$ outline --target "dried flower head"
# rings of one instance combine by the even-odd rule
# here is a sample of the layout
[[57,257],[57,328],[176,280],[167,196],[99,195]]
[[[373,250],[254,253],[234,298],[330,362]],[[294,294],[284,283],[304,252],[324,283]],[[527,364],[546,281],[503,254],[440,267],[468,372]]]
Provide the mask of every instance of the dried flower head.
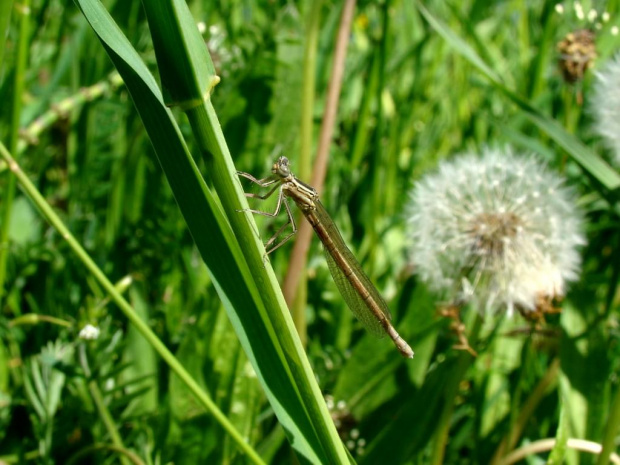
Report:
[[535,157],[517,156],[509,150],[486,149],[481,157],[465,155],[441,164],[438,172],[427,176],[412,191],[409,208],[409,233],[411,241],[411,259],[421,279],[436,291],[442,292],[454,303],[472,302],[482,311],[506,308],[510,314],[515,310],[535,310],[541,298],[552,299],[564,296],[566,282],[577,278],[580,267],[579,245],[584,243],[581,218],[561,177],[549,170]]
[[596,51],[595,36],[594,32],[588,29],[581,29],[567,34],[556,46],[560,54],[559,61],[560,70],[566,82],[573,83],[581,80],[586,72],[592,65],[597,55]]
[[619,53],[602,67],[600,71],[597,71],[589,104],[590,110],[592,113],[595,121],[594,130],[601,136],[612,151],[616,163],[620,164],[620,55]]

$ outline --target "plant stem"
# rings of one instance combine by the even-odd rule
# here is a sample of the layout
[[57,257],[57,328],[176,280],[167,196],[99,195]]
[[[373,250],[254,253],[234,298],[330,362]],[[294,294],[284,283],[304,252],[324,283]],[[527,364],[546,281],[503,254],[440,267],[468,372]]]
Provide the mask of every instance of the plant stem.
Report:
[[[12,95],[13,95],[10,133],[9,138],[9,151],[15,153],[18,142],[22,105],[22,98],[25,79],[25,69],[27,64],[30,41],[30,0],[23,0],[18,11],[21,15],[19,34],[19,43],[16,62]],[[14,176],[10,176],[3,196],[4,202],[4,209],[2,213],[2,226],[0,232],[0,310],[3,306],[2,302],[5,291],[6,271],[9,252],[9,231],[12,208],[16,189],[16,180]]]
[[615,441],[620,425],[620,387],[616,392],[606,425],[602,443],[603,447],[598,459],[597,465],[608,465],[610,457],[615,448]]

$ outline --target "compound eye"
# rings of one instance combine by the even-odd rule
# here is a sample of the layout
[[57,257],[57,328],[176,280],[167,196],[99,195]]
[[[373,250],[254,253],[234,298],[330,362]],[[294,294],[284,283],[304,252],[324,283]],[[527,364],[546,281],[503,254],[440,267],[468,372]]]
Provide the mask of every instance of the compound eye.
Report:
[[289,161],[286,157],[279,157],[278,161],[274,167],[277,172],[282,176],[285,177],[289,175],[290,174]]

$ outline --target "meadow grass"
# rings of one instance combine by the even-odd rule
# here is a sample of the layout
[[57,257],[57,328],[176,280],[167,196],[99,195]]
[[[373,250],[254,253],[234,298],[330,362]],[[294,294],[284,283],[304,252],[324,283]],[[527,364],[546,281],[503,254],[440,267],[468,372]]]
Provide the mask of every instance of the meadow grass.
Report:
[[[620,242],[617,201],[620,178],[606,144],[596,134],[589,106],[594,73],[620,46],[618,2],[583,4],[584,20],[568,2],[562,13],[550,2],[421,2],[398,0],[359,3],[355,6],[338,102],[327,101],[343,2],[188,2],[137,2],[76,0],[76,6],[55,0],[0,4],[0,240],[0,461],[46,463],[392,463],[512,463],[513,457],[528,457],[529,463],[608,463],[617,449],[620,420],[618,297]],[[504,145],[522,154],[534,154],[573,188],[586,225],[587,245],[581,248],[582,273],[552,313],[535,322],[500,312],[481,317],[475,307],[463,308],[457,320],[438,315],[446,300],[421,281],[410,262],[407,208],[411,189],[443,160]],[[240,212],[248,206],[235,170],[267,177],[276,156],[287,155],[300,179],[310,183],[324,114],[337,103],[321,199],[365,270],[390,305],[394,324],[416,353],[413,360],[402,359],[389,340],[374,338],[354,319],[332,281],[318,241],[313,238],[307,253],[288,243],[266,258],[262,245],[282,223]],[[596,31],[597,58],[576,82],[566,83],[560,71],[557,45],[568,33],[588,27]],[[287,306],[278,283],[289,282],[295,260],[303,264],[296,289]],[[472,350],[458,350],[465,336]]]

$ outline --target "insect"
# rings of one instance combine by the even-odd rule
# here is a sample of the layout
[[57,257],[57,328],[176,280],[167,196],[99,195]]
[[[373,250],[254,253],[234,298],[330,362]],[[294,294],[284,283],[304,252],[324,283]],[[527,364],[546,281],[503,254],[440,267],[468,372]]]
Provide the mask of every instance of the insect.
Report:
[[[346,245],[337,227],[321,203],[317,191],[312,187],[298,180],[290,170],[289,161],[286,157],[281,157],[272,165],[272,175],[263,179],[258,179],[248,173],[238,172],[239,176],[246,178],[261,187],[273,187],[263,195],[246,193],[247,197],[265,200],[278,191],[277,205],[273,213],[252,209],[247,210],[253,213],[274,218],[279,215],[283,205],[288,217],[287,221],[265,245],[268,254],[277,249],[294,235],[297,231],[294,219],[287,198],[291,198],[312,226],[323,245],[327,264],[334,280],[346,303],[353,313],[371,334],[380,337],[388,335],[404,357],[413,358],[414,352],[391,324],[391,315],[386,303],[363,270],[351,251]],[[282,241],[274,245],[277,238],[290,223],[292,231]]]

